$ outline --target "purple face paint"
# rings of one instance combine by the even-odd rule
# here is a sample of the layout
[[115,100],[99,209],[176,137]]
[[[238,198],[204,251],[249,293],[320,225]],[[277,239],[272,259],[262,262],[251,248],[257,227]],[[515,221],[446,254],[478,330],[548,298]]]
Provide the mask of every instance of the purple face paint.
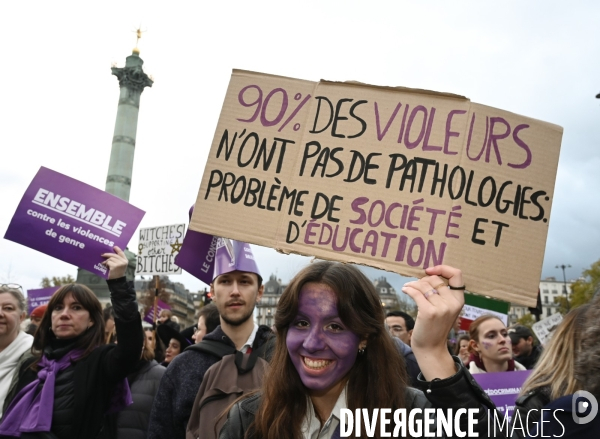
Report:
[[346,376],[354,364],[357,356],[360,337],[356,334],[349,330],[338,315],[336,294],[326,285],[317,283],[307,283],[300,292],[298,314],[290,326],[287,335],[286,342],[289,355],[303,383],[309,390],[322,392],[330,390]]
[[503,322],[497,319],[490,319],[481,323],[479,330],[482,335],[480,338],[480,344],[484,350],[481,352],[486,359],[497,362],[502,361],[506,361],[512,357],[511,347],[511,343],[507,333],[507,329]]

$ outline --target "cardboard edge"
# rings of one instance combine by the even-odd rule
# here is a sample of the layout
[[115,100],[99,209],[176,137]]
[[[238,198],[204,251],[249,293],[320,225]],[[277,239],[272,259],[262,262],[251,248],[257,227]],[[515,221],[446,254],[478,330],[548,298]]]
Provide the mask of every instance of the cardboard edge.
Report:
[[361,261],[357,261],[352,259],[345,261],[340,261],[339,259],[331,258],[324,256],[318,256],[311,254],[305,253],[298,251],[287,250],[280,247],[273,247],[274,250],[281,254],[287,255],[294,254],[311,258],[315,259],[322,260],[337,262],[344,264],[353,264],[372,268],[400,275],[400,276],[412,278],[419,278],[410,274],[404,274],[397,271],[392,271],[383,267],[377,265],[369,264]]
[[424,89],[413,88],[401,86],[383,86],[370,84],[354,80],[342,81],[334,81],[323,79],[319,81],[314,81],[260,72],[242,69],[232,68],[232,75],[253,76],[257,76],[258,75],[273,78],[279,78],[297,81],[301,81],[311,83],[334,85],[339,85],[363,87],[392,91],[418,94],[422,94],[440,97],[470,101],[470,99],[464,96],[447,92],[442,92]]
[[[279,247],[273,247],[274,250],[281,254],[287,255],[294,254],[311,258],[314,260],[324,260],[342,263],[345,264],[353,264],[372,268],[399,275],[403,277],[419,279],[418,277],[406,272],[393,271],[380,266],[352,260],[344,261],[337,260],[338,259],[312,255],[297,251],[286,250],[286,249]],[[490,299],[510,303],[509,310],[513,303],[524,306],[535,307],[537,299],[525,298],[521,296],[508,300],[504,300],[497,297],[501,294],[506,294],[506,292],[495,289],[492,289],[488,291],[472,291],[467,289],[466,291],[470,294],[483,297],[486,297]],[[490,294],[497,294],[495,296]]]
[[516,117],[530,120],[542,125],[552,130],[559,132],[561,135],[561,147],[562,145],[562,136],[564,133],[564,128],[560,125],[545,121],[529,116],[524,115],[507,110],[483,104],[476,102],[472,102],[472,105],[474,105],[482,107],[489,108],[493,110],[500,111],[507,113]]
[[274,78],[279,78],[289,80],[306,82],[307,83],[316,84],[319,82],[309,80],[301,79],[285,76],[254,71],[234,68],[233,67],[231,75],[234,76],[234,75],[243,76],[258,76]]
[[371,88],[381,90],[427,95],[469,101],[471,100],[467,97],[449,92],[442,92],[424,89],[412,88],[401,86],[382,86],[369,84],[354,80],[344,81],[333,81],[322,79],[320,80],[320,84],[351,86]]

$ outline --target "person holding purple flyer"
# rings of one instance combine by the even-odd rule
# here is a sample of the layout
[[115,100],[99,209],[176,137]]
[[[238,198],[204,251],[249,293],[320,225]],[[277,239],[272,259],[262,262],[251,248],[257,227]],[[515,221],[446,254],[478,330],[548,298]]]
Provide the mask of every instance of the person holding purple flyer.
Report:
[[61,439],[96,438],[101,430],[105,414],[119,411],[131,403],[131,395],[126,379],[139,360],[144,338],[135,292],[128,284],[125,277],[128,261],[122,250],[115,246],[113,253],[104,253],[102,265],[108,270],[108,282],[119,344],[105,345],[104,340],[104,323],[101,304],[91,290],[81,284],[69,284],[62,287],[52,296],[33,341],[31,361],[23,363],[18,372],[18,383],[6,400],[8,404],[0,425],[0,438],[43,439]]
[[[384,311],[374,286],[362,272],[352,265],[323,261],[310,264],[293,278],[279,300],[275,321],[277,336],[275,351],[261,391],[236,403],[230,411],[226,422],[220,433],[220,439],[339,438],[343,427],[346,432],[355,425],[341,414],[343,409],[358,410],[372,416],[375,410],[383,408],[412,410],[434,407],[442,409],[473,409],[476,413],[475,431],[483,438],[487,430],[487,422],[495,407],[491,400],[474,381],[459,359],[450,355],[446,345],[447,336],[464,304],[462,275],[460,270],[447,266],[429,267],[422,279],[404,285],[403,291],[414,299],[419,310],[412,336],[411,346],[421,368],[418,383],[425,393],[410,387],[404,363],[384,325]],[[361,432],[350,433],[350,437],[382,437],[380,418],[376,418],[374,431],[367,433],[363,422]],[[460,417],[460,427],[466,432],[468,423],[466,417]],[[433,431],[440,426],[433,421]]]

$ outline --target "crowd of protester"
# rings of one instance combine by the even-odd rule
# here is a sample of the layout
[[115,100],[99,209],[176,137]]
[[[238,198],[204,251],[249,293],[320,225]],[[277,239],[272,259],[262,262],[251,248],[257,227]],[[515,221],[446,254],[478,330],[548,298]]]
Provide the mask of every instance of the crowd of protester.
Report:
[[[340,409],[478,409],[476,432],[485,438],[496,407],[471,375],[531,370],[515,403],[515,416],[525,421],[526,430],[513,429],[512,438],[532,437],[544,420],[558,436],[562,424],[565,437],[598,437],[598,419],[584,425],[573,421],[573,395],[583,390],[600,399],[600,297],[567,313],[545,346],[538,343],[531,329],[522,325],[507,326],[499,317],[487,313],[474,320],[467,331],[459,330],[460,314],[464,303],[462,271],[444,265],[427,269],[424,278],[406,284],[402,290],[417,303],[418,315],[396,310],[385,314],[372,283],[355,266],[327,261],[311,263],[292,279],[278,301],[274,327],[258,326],[253,315],[265,289],[256,264],[216,270],[210,289],[215,302],[198,309],[197,324],[182,330],[170,310],[162,310],[154,327],[143,328],[134,290],[124,277],[128,259],[116,246],[114,252],[103,254],[112,304],[103,309],[93,292],[83,285],[71,284],[60,287],[47,304],[36,308],[27,317],[26,301],[18,284],[0,286],[0,438],[46,439],[109,438],[187,439],[197,437],[270,439],[275,438],[327,439],[340,437]],[[203,406],[203,392],[222,358],[207,348],[210,344],[246,359],[259,356],[269,363],[260,384],[249,392],[244,391],[221,414],[210,418],[211,431],[193,430]],[[543,408],[563,409],[563,418],[545,419]],[[493,437],[511,437],[501,432]],[[381,437],[377,420],[376,437]],[[31,321],[23,328],[26,317]]]

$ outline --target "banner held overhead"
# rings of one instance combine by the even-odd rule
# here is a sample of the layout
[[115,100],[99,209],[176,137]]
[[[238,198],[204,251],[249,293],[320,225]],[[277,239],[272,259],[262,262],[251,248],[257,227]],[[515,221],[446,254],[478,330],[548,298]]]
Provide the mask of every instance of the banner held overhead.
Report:
[[563,128],[551,124],[473,102],[459,95],[395,87],[378,87],[353,82],[307,81],[234,69],[218,123],[190,226],[192,230],[274,248],[281,252],[363,264],[413,277],[421,277],[425,267],[446,263],[462,269],[468,290],[504,300],[534,306],[541,271]]
[[145,212],[130,204],[108,193],[42,166],[27,189],[17,208],[4,237],[11,240],[87,270],[103,278],[108,278],[108,269],[103,264],[102,254],[113,251],[114,245],[124,249],[141,221]]

